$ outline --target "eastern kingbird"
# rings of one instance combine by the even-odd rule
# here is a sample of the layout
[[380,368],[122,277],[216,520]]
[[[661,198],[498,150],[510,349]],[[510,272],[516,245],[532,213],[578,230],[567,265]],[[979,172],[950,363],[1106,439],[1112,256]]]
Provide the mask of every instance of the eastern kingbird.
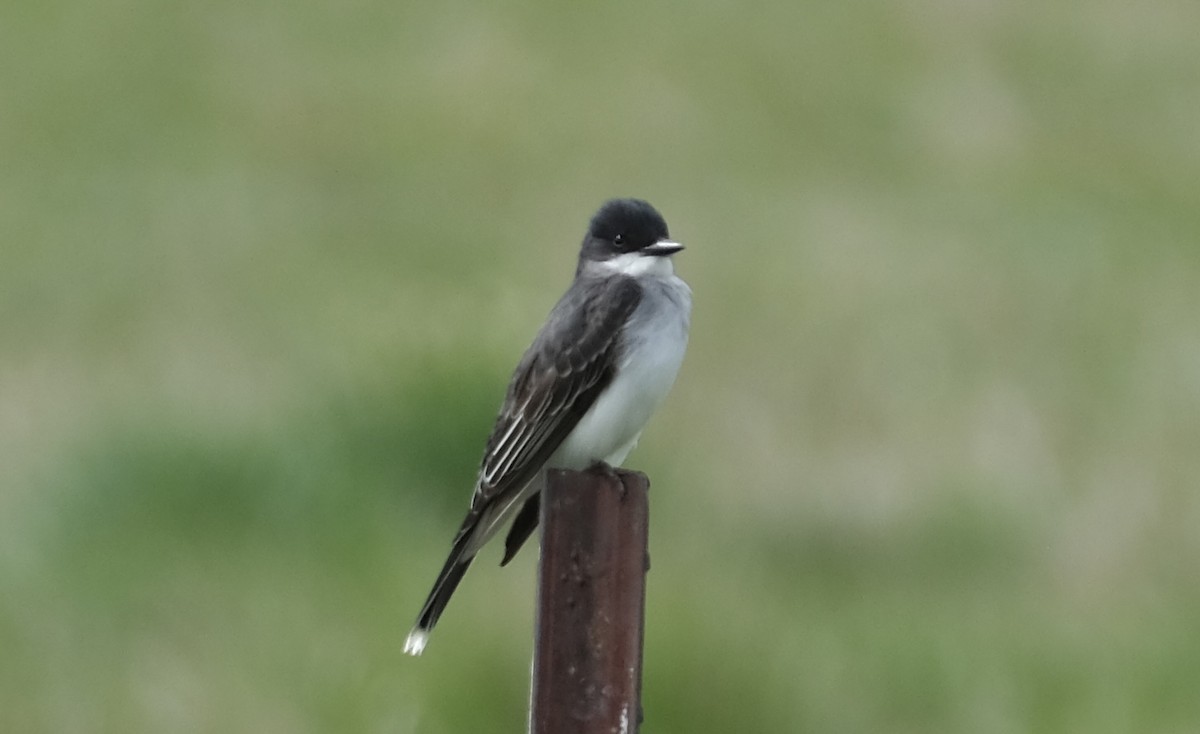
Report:
[[509,562],[538,524],[540,494],[547,468],[583,469],[618,466],[635,446],[647,420],[672,386],[684,355],[690,326],[691,290],[674,272],[671,256],[684,248],[670,239],[665,219],[647,202],[636,199],[617,199],[606,202],[591,220],[583,241],[573,282],[554,308],[516,368],[498,417],[486,444],[469,510],[453,542],[452,549],[406,641],[405,652],[419,656],[425,647],[430,633],[477,552],[513,514],[501,566]]

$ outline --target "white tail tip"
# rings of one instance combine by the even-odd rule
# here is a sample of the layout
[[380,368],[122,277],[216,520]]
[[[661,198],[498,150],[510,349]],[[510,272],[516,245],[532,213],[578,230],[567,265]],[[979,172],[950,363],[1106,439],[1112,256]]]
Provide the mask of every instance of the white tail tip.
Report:
[[410,632],[406,640],[404,647],[404,653],[416,656],[421,655],[428,641],[428,632],[418,628]]

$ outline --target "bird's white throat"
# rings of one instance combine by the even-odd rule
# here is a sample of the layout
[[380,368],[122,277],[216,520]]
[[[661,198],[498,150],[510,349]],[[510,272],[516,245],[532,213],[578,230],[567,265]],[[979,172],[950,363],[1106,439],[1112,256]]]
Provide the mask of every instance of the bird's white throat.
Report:
[[670,257],[650,255],[635,251],[635,252],[626,253],[598,262],[599,266],[608,272],[635,277],[649,275],[665,277],[675,274]]

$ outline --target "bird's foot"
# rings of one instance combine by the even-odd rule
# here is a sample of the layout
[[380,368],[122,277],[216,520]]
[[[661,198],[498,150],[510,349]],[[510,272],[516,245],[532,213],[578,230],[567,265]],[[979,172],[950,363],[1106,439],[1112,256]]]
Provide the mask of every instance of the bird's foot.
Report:
[[610,478],[620,478],[616,469],[606,462],[602,461],[595,461],[588,467],[587,472]]
[[613,466],[603,461],[598,461],[590,465],[587,471],[596,475],[605,477],[616,482],[620,489],[620,498],[624,500],[627,493],[627,489],[621,476]]

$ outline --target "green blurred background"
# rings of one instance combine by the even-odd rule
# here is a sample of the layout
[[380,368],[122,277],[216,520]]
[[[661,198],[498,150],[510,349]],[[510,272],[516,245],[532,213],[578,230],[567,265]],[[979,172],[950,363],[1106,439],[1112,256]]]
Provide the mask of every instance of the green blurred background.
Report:
[[465,508],[481,448],[513,364],[569,278],[587,217],[608,196],[636,194],[657,204],[688,249],[676,261],[695,292],[692,347],[676,388],[629,462],[653,477],[645,690],[646,732],[1200,732],[1200,5],[1192,0],[1086,0],[638,4],[323,2],[14,1],[0,15],[0,732],[516,732],[525,726],[536,552],[501,570],[493,547],[468,577],[421,660],[403,657],[400,646]]

